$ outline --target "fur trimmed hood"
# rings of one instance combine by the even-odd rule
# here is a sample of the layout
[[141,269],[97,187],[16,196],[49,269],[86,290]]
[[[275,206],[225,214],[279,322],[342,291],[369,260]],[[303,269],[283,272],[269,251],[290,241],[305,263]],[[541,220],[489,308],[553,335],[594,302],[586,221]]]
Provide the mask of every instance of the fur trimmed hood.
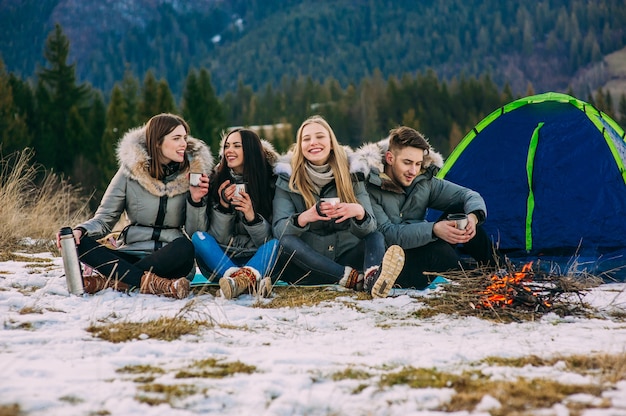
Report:
[[[179,172],[170,182],[164,182],[150,176],[149,171],[150,156],[148,154],[145,132],[145,125],[128,131],[118,143],[116,154],[120,167],[131,179],[135,180],[150,193],[158,197],[166,195],[170,197],[181,194],[189,190],[189,183],[185,172]],[[190,160],[190,171],[204,172],[208,174],[213,170],[214,162],[209,147],[201,140],[188,136],[187,141],[186,157]]]
[[[342,145],[343,148],[346,153],[349,165],[349,172],[355,174],[361,174],[366,177],[370,173],[370,168],[364,159],[351,148],[346,145]],[[293,149],[290,149],[286,154],[280,155],[273,171],[278,175],[282,174],[290,177],[292,173],[291,160],[293,156]]]
[[[266,159],[273,168],[277,163],[280,156],[271,143],[265,139],[261,139],[261,143],[265,154]],[[224,135],[221,140],[220,143],[219,157],[218,164],[220,163],[223,156],[224,145],[227,135]]]
[[[374,143],[363,144],[356,152],[361,163],[369,167],[369,181],[379,186],[384,190],[399,193],[404,193],[404,189],[389,178],[384,172],[384,160],[389,144],[389,139],[387,138]],[[436,175],[443,165],[443,156],[431,147],[429,147],[429,153],[425,155],[420,175],[424,175],[428,172],[429,177]]]
[[[368,173],[375,168],[379,172],[383,172],[385,155],[389,146],[389,139],[387,138],[374,143],[368,143],[363,145],[355,151],[356,157],[358,157],[360,163],[368,167]],[[430,148],[428,154],[424,156],[424,159],[422,167],[422,173],[430,167],[435,167],[438,171],[443,165],[444,161],[442,155],[431,147]]]

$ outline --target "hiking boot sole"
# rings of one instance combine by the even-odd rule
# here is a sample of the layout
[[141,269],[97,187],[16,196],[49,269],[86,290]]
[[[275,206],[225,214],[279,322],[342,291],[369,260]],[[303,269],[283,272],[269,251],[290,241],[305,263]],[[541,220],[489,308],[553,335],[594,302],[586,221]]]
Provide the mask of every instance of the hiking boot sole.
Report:
[[233,288],[230,282],[227,277],[221,277],[223,278],[219,279],[219,284],[222,294],[225,299],[232,299],[234,293]]
[[184,299],[188,297],[190,292],[190,283],[188,279],[184,277],[177,280],[172,283],[173,293],[174,297],[178,299]]
[[386,298],[394,285],[404,265],[405,258],[405,254],[402,248],[397,245],[392,245],[387,250],[383,258],[380,274],[373,286],[371,292],[372,298]]
[[271,294],[272,290],[272,283],[271,278],[268,276],[259,280],[259,286],[257,292],[261,298],[269,298]]

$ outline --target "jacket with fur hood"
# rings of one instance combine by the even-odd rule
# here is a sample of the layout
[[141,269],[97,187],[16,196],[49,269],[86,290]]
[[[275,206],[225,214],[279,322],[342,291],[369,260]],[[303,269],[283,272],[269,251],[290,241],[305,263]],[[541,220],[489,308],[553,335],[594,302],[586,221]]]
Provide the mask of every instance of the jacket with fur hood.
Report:
[[[260,221],[254,221],[250,224],[245,223],[242,212],[234,210],[227,212],[218,208],[217,203],[213,203],[208,207],[211,217],[208,231],[216,240],[230,257],[251,257],[259,247],[272,238],[271,222],[271,218],[265,218],[258,213]],[[275,166],[279,156],[272,145],[265,140],[261,140],[266,159],[271,166]],[[224,138],[220,147],[220,160],[222,155],[224,144],[223,145]],[[216,182],[213,186],[220,186]],[[273,190],[268,188],[267,193]]]
[[[280,239],[283,235],[296,235],[316,251],[333,260],[355,247],[363,237],[376,230],[376,222],[364,180],[369,168],[359,158],[355,157],[354,151],[348,147],[344,145],[348,158],[354,192],[358,202],[365,208],[366,216],[362,222],[357,222],[354,218],[338,223],[331,220],[314,222],[301,227],[294,223],[298,215],[308,209],[301,194],[290,190],[289,181],[292,171],[290,161],[293,153],[289,152],[280,159],[275,168],[275,172],[278,176],[276,183],[276,191],[274,199],[273,231],[275,236]],[[321,189],[320,195],[315,195],[317,200],[322,197],[337,197],[337,191],[334,181]]]
[[[206,202],[198,204],[191,203],[187,171],[175,171],[161,180],[151,177],[149,173],[149,157],[146,143],[145,126],[129,130],[119,142],[116,153],[120,167],[110,183],[93,218],[77,226],[84,228],[89,236],[98,239],[110,233],[124,212],[129,224],[122,232],[117,243],[119,250],[128,251],[141,255],[152,252],[179,237],[184,236],[183,228],[189,235],[199,229],[207,229]],[[191,171],[210,172],[214,163],[208,146],[200,140],[188,136],[186,154],[189,159]]]
[[425,220],[427,209],[431,208],[444,212],[456,212],[475,213],[481,222],[486,218],[486,206],[483,199],[477,192],[445,180],[440,179],[435,176],[443,164],[442,155],[432,149],[425,156],[421,172],[406,189],[392,181],[383,171],[385,153],[388,148],[388,138],[378,142],[364,145],[356,152],[363,163],[371,167],[367,183],[367,187],[378,224],[378,230],[382,232],[388,245],[397,244],[405,250],[425,245],[438,239],[433,234],[433,223]]

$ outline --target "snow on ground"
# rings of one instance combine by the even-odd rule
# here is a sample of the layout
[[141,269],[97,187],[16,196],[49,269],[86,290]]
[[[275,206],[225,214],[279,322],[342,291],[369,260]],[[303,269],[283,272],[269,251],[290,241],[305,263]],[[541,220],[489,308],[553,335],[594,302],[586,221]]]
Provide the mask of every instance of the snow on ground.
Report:
[[[381,388],[376,384],[380,374],[407,366],[456,373],[478,366],[494,379],[547,378],[570,384],[589,383],[588,376],[568,372],[561,366],[512,368],[477,363],[488,356],[513,357],[606,353],[617,354],[626,352],[626,322],[608,319],[561,318],[551,313],[537,322],[502,324],[474,318],[442,316],[422,320],[413,315],[422,306],[418,297],[405,295],[379,300],[358,300],[348,297],[311,307],[268,309],[253,307],[254,298],[247,295],[233,302],[207,295],[194,295],[191,318],[211,320],[219,325],[171,342],[147,338],[117,344],[102,340],[85,331],[88,326],[106,321],[144,322],[164,316],[173,317],[189,302],[133,293],[129,295],[108,290],[93,296],[68,296],[60,258],[44,253],[31,256],[51,259],[50,264],[12,261],[0,263],[0,370],[0,406],[18,403],[24,415],[180,415],[203,414],[236,415],[424,415],[444,414],[435,410],[454,395],[453,389],[416,389],[403,385]],[[157,367],[166,371],[155,375],[157,384],[192,384],[199,392],[162,405],[147,405],[136,398],[144,394],[135,374],[120,373],[119,368],[142,365]],[[250,374],[240,373],[223,378],[175,378],[176,371],[188,369],[195,361],[212,358],[230,362],[240,361],[257,369]],[[584,299],[604,311],[626,310],[626,284],[610,284],[593,289]],[[583,415],[626,415],[626,380],[602,394],[611,407],[584,411]],[[373,381],[351,379],[333,380],[332,374],[349,369],[363,370],[373,375]],[[499,402],[487,395],[473,413],[461,412],[454,413],[484,415]],[[565,403],[547,409],[545,414],[568,415]],[[571,401],[592,402],[598,398],[580,394],[567,399]]]

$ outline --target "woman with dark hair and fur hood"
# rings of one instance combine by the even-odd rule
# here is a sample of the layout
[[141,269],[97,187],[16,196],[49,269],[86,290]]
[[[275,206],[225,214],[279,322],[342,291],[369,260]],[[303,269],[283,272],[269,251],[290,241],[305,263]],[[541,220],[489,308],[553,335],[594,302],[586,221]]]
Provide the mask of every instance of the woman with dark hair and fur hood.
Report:
[[[139,286],[141,293],[157,294],[181,299],[189,295],[189,281],[186,277],[195,267],[193,245],[185,233],[192,233],[199,229],[206,229],[207,223],[205,201],[209,186],[208,174],[203,175],[199,186],[189,187],[189,171],[209,173],[213,166],[213,160],[208,147],[205,143],[189,136],[189,127],[181,117],[171,114],[160,114],[151,118],[144,126],[128,131],[117,145],[117,156],[120,167],[110,183],[93,218],[75,227],[73,232],[77,246],[80,261],[94,269],[97,273],[83,277],[85,293],[94,293],[109,287],[123,291]],[[100,244],[97,240],[110,234],[124,212],[129,223],[121,233],[113,248]]]
[[219,279],[220,289],[223,296],[228,299],[234,298],[245,292],[259,291],[262,296],[268,296],[271,291],[271,279],[266,275],[272,271],[278,254],[278,240],[274,239],[271,232],[272,204],[275,179],[273,173],[273,167],[277,159],[277,154],[270,143],[261,139],[254,131],[247,129],[235,129],[223,137],[221,148],[221,160],[211,179],[209,214],[211,219],[208,232],[197,231],[192,237],[199,268],[209,280]]
[[[361,160],[371,168],[367,186],[378,225],[378,230],[383,234],[388,245],[400,245],[406,252],[406,263],[396,282],[400,287],[424,289],[430,282],[425,272],[441,272],[460,268],[457,246],[462,244],[464,252],[470,255],[481,265],[495,265],[495,250],[487,234],[480,225],[485,220],[487,211],[483,198],[475,191],[436,177],[437,172],[444,162],[442,156],[433,149],[424,136],[410,127],[402,126],[391,130],[387,139],[364,146],[356,152]],[[458,228],[455,221],[446,220],[447,214],[467,214],[467,226]],[[443,212],[440,221],[425,221],[428,208]]]
[[[274,201],[274,235],[279,238],[290,267],[289,273],[284,273],[281,279],[302,284],[336,284],[355,289],[362,287],[376,297],[386,297],[403,265],[404,254],[399,246],[392,246],[385,252],[384,236],[376,230],[376,222],[364,183],[364,173],[357,164],[349,163],[348,150],[339,144],[329,124],[321,116],[313,116],[303,122],[297,133],[296,142],[289,157],[290,163],[279,163],[275,171],[279,174]],[[298,280],[303,273],[308,274],[302,280]],[[334,198],[333,203],[325,198]]]

